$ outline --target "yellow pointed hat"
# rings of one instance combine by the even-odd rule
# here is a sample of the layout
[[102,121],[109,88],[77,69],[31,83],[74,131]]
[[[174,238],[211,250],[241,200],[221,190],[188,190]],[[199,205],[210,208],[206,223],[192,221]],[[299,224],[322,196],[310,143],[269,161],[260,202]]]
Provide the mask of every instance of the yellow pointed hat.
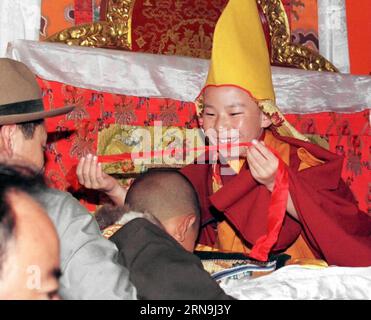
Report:
[[264,99],[275,100],[275,97],[272,83],[270,61],[267,47],[262,25],[255,0],[230,0],[225,8],[216,25],[213,40],[212,57],[206,85],[234,85],[242,88],[246,90],[256,99]]
[[216,25],[214,32],[212,53],[209,71],[206,83],[202,91],[209,86],[218,86],[229,85],[238,87],[248,92],[253,98],[257,100],[258,105],[262,112],[269,116],[273,124],[280,135],[288,136],[307,141],[309,140],[297,131],[284,117],[275,104],[275,96],[273,87],[269,54],[261,21],[260,19],[256,0],[229,0]]

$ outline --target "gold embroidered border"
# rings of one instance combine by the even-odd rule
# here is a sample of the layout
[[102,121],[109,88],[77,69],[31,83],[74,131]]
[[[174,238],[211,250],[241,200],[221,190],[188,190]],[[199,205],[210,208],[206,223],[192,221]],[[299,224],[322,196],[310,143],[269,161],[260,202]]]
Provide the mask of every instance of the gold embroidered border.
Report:
[[[183,127],[171,126],[158,127],[150,126],[138,126],[128,125],[112,124],[108,127],[98,132],[97,155],[115,155],[125,153],[130,154],[141,151],[166,151],[178,149],[182,149],[185,142],[188,148],[198,148],[205,145],[204,139],[200,130],[196,128],[192,129],[187,129]],[[145,171],[150,168],[162,167],[177,168],[183,167],[186,164],[192,163],[194,159],[203,153],[202,149],[195,151],[191,151],[188,153],[183,150],[181,154],[175,155],[165,154],[154,158],[149,161],[139,161],[135,162],[131,159],[121,160],[114,162],[104,164],[103,168],[106,173],[120,175],[123,177],[134,176]]]
[[127,30],[127,39],[130,49],[131,49],[132,40],[131,35],[132,14],[135,3],[135,0],[110,0],[108,4],[107,12],[106,17],[108,22],[113,25],[122,24],[126,26]]

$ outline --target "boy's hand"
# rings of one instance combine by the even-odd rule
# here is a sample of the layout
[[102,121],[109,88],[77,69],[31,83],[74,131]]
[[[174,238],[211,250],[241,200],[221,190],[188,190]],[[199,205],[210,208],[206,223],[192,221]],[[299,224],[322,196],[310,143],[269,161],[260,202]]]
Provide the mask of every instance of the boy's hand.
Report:
[[97,157],[90,154],[86,157],[82,157],[79,162],[76,171],[79,183],[85,187],[91,189],[97,190],[106,193],[108,197],[110,197],[113,202],[118,205],[123,205],[126,194],[126,191],[114,178],[103,172],[102,167],[100,163],[98,163]]
[[279,163],[279,161],[275,155],[263,144],[265,143],[253,139],[252,146],[247,148],[246,156],[252,176],[260,183],[266,186],[271,193],[273,191],[274,183],[275,178]]

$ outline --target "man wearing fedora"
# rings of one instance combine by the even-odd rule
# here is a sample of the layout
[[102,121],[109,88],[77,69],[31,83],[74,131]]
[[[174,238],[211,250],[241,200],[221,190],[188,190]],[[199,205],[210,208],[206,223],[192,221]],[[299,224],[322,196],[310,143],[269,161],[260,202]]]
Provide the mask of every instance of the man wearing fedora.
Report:
[[[128,271],[117,263],[118,252],[114,244],[101,236],[99,228],[95,220],[80,203],[69,194],[53,189],[35,195],[46,209],[57,230],[60,239],[61,249],[61,266],[62,276],[60,280],[60,296],[65,299],[136,299],[136,290],[129,280]],[[47,135],[43,119],[68,113],[74,108],[70,106],[47,111],[44,110],[40,89],[33,74],[24,64],[10,59],[0,58],[0,161],[23,163],[40,172],[44,166],[44,149],[46,145]]]

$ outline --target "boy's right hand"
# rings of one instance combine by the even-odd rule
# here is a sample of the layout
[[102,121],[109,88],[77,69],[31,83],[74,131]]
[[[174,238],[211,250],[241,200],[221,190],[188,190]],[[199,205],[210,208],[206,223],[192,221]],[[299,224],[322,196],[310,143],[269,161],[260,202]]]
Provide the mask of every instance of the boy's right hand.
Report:
[[97,157],[90,154],[89,153],[86,157],[82,157],[79,162],[76,171],[79,183],[88,189],[92,189],[100,191],[106,193],[116,205],[123,205],[126,195],[126,191],[114,178],[103,172],[102,168],[101,163],[98,163]]

